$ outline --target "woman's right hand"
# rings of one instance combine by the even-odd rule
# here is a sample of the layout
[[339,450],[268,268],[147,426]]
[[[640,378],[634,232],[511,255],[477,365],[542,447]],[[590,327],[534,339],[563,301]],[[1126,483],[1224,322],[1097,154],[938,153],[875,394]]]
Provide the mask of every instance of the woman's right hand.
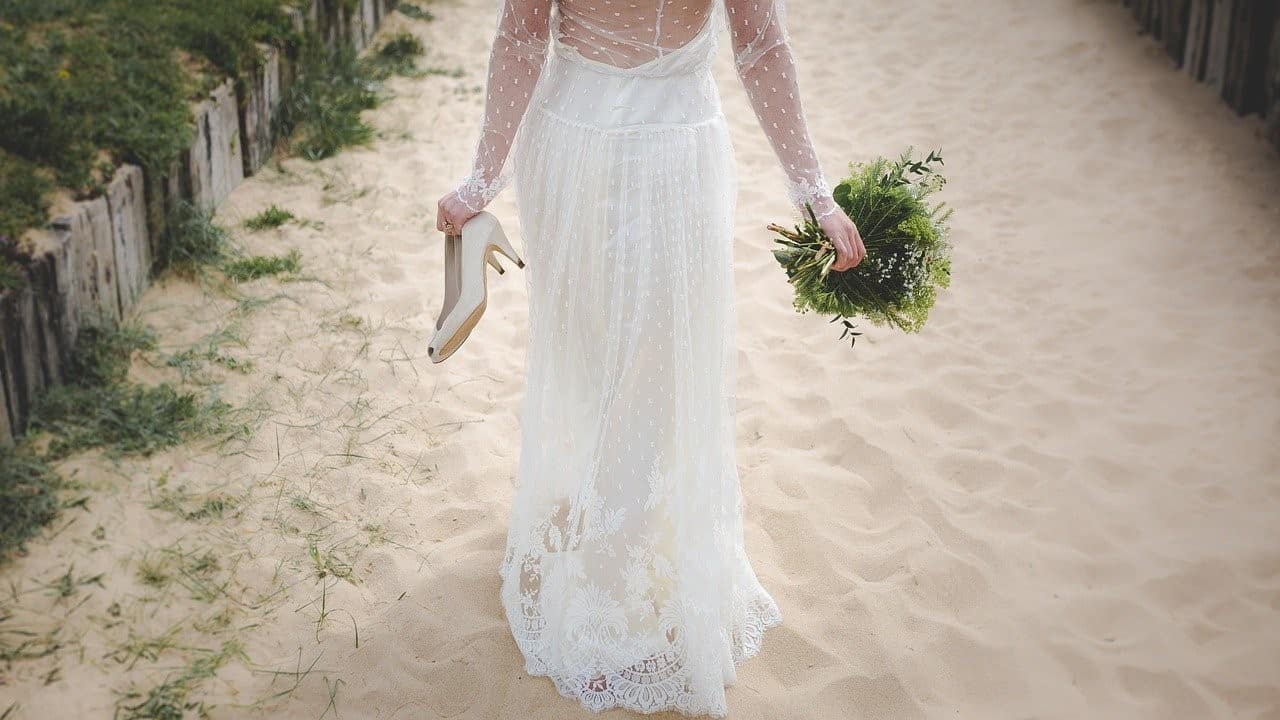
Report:
[[437,230],[450,235],[456,235],[461,233],[461,229],[466,222],[479,212],[471,210],[461,198],[458,189],[449,193],[438,200],[436,224]]
[[843,271],[853,268],[865,258],[866,250],[857,227],[842,209],[837,207],[818,220],[819,225],[836,248],[836,260],[832,266],[832,271]]

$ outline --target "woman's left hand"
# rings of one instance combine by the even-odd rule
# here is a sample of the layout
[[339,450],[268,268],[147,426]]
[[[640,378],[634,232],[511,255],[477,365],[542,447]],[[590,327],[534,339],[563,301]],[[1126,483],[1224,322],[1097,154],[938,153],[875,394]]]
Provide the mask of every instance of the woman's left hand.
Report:
[[438,202],[436,224],[437,229],[447,234],[454,235],[460,234],[463,226],[467,221],[476,215],[478,211],[471,210],[460,198],[456,189],[442,197]]
[[856,225],[843,210],[838,208],[819,219],[819,225],[835,247],[837,258],[830,269],[837,272],[848,270],[858,265],[866,256],[865,246]]

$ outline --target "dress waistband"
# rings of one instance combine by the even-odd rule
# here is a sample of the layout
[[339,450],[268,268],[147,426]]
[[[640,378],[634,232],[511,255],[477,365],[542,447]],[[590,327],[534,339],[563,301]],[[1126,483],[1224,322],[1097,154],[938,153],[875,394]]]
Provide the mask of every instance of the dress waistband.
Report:
[[581,125],[606,129],[645,124],[675,126],[697,125],[721,114],[720,98],[709,67],[703,72],[656,76],[607,72],[599,69],[600,62],[554,55],[547,60],[534,101],[534,107],[539,107],[560,118]]
[[599,73],[627,77],[664,77],[689,75],[710,70],[714,57],[714,44],[708,49],[695,40],[687,46],[669,51],[639,65],[628,67],[618,66],[585,56],[576,48],[563,42],[553,33],[550,55],[566,61],[583,65]]

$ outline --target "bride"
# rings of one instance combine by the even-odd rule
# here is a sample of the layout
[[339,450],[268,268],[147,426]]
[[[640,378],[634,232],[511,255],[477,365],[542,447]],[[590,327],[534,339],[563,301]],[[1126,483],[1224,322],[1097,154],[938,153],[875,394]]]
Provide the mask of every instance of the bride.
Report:
[[738,75],[784,172],[795,207],[810,203],[837,249],[836,271],[854,267],[866,254],[855,226],[833,200],[812,146],[800,101],[781,0],[500,0],[482,129],[471,173],[438,207],[437,228],[453,235],[514,178],[525,252],[529,334],[518,480],[501,574],[501,601],[529,674],[548,676],[561,693],[596,711],[608,708],[727,715],[725,686],[734,682],[736,665],[757,652],[765,629],[780,622],[779,607],[758,581],[745,553],[732,412],[736,366],[732,258],[736,184],[733,150],[711,69],[720,28],[728,26]]

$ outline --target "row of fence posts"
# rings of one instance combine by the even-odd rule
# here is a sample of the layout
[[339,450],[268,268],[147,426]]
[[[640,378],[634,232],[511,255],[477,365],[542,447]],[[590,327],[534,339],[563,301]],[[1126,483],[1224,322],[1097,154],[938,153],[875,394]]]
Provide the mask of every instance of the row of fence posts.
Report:
[[[222,202],[232,190],[266,163],[274,147],[282,102],[296,73],[296,58],[273,47],[263,47],[261,65],[239,85],[228,78],[192,108],[192,144],[161,171],[129,165],[119,167],[101,196],[60,207],[47,228],[30,232],[5,253],[24,275],[16,287],[0,289],[0,444],[9,444],[24,431],[35,398],[47,388],[62,383],[81,327],[113,327],[126,319],[147,286],[172,207],[182,200],[210,210]],[[331,50],[347,43],[359,51],[369,45],[385,17],[392,11],[397,0],[314,0],[308,5],[286,7],[296,30],[316,36]]]
[[1228,105],[1242,115],[1255,113],[1264,117],[1267,139],[1280,150],[1280,0],[1122,0],[1122,4],[1131,9],[1140,29],[1162,45],[1178,67],[1194,79],[1212,87]]

